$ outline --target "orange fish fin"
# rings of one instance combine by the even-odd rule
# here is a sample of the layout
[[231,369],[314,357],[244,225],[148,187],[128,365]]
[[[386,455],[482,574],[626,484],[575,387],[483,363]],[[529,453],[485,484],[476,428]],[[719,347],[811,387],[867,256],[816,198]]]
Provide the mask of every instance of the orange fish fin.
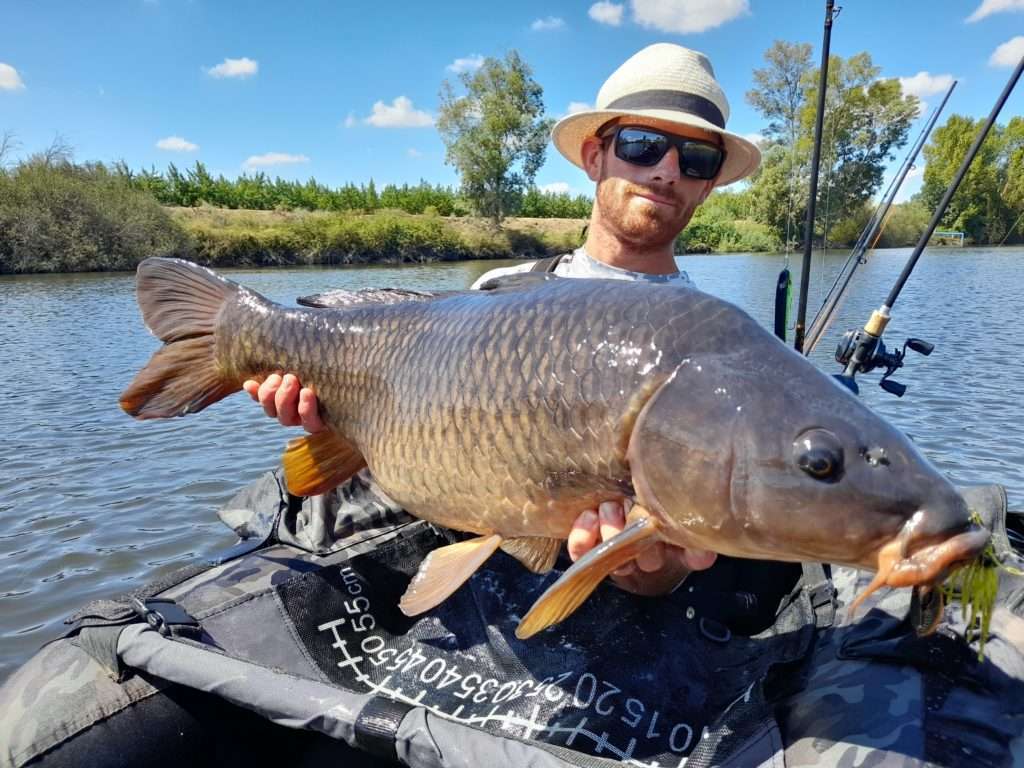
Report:
[[541,537],[520,537],[502,541],[501,549],[521,562],[526,568],[535,573],[544,574],[552,569],[563,544],[563,539]]
[[496,533],[441,547],[429,553],[401,599],[399,607],[406,616],[415,616],[434,608],[457,590],[498,548],[503,538]]
[[140,263],[137,274],[137,299],[147,327],[166,344],[138,374],[120,398],[120,405],[127,413],[140,419],[180,416],[200,411],[209,405],[241,389],[241,378],[223,373],[215,355],[215,333],[217,315],[224,303],[235,296],[240,287],[206,269],[182,260],[153,258]]
[[139,419],[164,418],[195,413],[241,389],[241,382],[222,375],[214,356],[214,336],[210,335],[174,342],[157,351],[120,397],[119,403],[124,411]]
[[621,533],[594,548],[575,563],[538,599],[516,629],[516,637],[525,639],[550,626],[563,620],[577,609],[605,577],[631,560],[658,540],[658,522],[645,514],[631,515],[632,520]]
[[310,496],[326,492],[346,480],[366,466],[365,458],[349,441],[329,430],[324,431],[291,440],[282,458],[287,486],[290,493],[301,496]]

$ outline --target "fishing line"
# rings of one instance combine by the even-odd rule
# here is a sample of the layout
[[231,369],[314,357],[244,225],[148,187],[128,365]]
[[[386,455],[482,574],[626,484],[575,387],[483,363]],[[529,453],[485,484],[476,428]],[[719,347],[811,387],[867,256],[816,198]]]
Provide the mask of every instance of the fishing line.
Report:
[[1007,233],[999,244],[999,247],[1003,245],[1014,230],[1024,217],[1024,210],[1022,210],[1021,214],[1014,223],[1009,229]]
[[837,311],[846,297],[849,284],[858,267],[867,262],[867,251],[876,245],[892,212],[891,207],[902,185],[956,86],[954,80],[939,106],[933,111],[889,185],[883,198],[860,235],[846,262],[840,271],[807,332],[804,353],[810,354],[828,329],[836,316]]

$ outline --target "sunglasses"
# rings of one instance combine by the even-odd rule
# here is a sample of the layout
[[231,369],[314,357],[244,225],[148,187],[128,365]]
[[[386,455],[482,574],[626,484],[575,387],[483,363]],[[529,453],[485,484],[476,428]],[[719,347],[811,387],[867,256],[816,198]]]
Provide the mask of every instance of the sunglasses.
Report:
[[657,165],[672,147],[677,149],[680,173],[686,177],[703,180],[713,180],[720,171],[726,155],[724,148],[706,141],[667,134],[654,129],[643,127],[619,126],[612,132],[601,137],[602,142],[614,136],[614,149],[616,157],[626,162],[640,166],[649,167]]

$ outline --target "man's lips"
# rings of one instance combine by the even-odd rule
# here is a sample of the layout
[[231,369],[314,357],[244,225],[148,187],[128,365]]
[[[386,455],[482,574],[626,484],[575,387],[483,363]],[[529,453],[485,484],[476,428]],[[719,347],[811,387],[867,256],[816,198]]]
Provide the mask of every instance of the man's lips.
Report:
[[634,194],[639,197],[649,200],[658,204],[672,207],[676,207],[676,202],[674,199],[665,197],[646,191],[636,191]]

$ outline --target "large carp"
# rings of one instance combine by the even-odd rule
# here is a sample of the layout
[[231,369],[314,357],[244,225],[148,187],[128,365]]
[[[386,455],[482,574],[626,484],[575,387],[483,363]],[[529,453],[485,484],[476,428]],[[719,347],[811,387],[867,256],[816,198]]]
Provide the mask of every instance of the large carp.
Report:
[[575,563],[537,602],[517,629],[523,638],[566,617],[611,572],[657,540],[741,557],[845,564],[879,571],[871,587],[935,584],[956,564],[976,557],[988,540],[953,487],[901,433],[731,304],[687,287],[529,275],[496,280],[491,288],[388,303],[379,292],[341,309],[286,308],[188,261],[149,258],[138,269],[137,296],[147,327],[165,343],[120,397],[125,412],[142,419],[186,415],[239,390],[243,381],[289,370],[315,389],[328,431],[291,441],[284,458],[287,483],[294,494],[321,493],[368,465],[382,489],[417,517],[478,536],[435,550],[422,564],[400,604],[409,615],[426,611],[453,593],[499,546],[539,573],[550,569],[578,514],[607,500],[635,500],[625,531]]

